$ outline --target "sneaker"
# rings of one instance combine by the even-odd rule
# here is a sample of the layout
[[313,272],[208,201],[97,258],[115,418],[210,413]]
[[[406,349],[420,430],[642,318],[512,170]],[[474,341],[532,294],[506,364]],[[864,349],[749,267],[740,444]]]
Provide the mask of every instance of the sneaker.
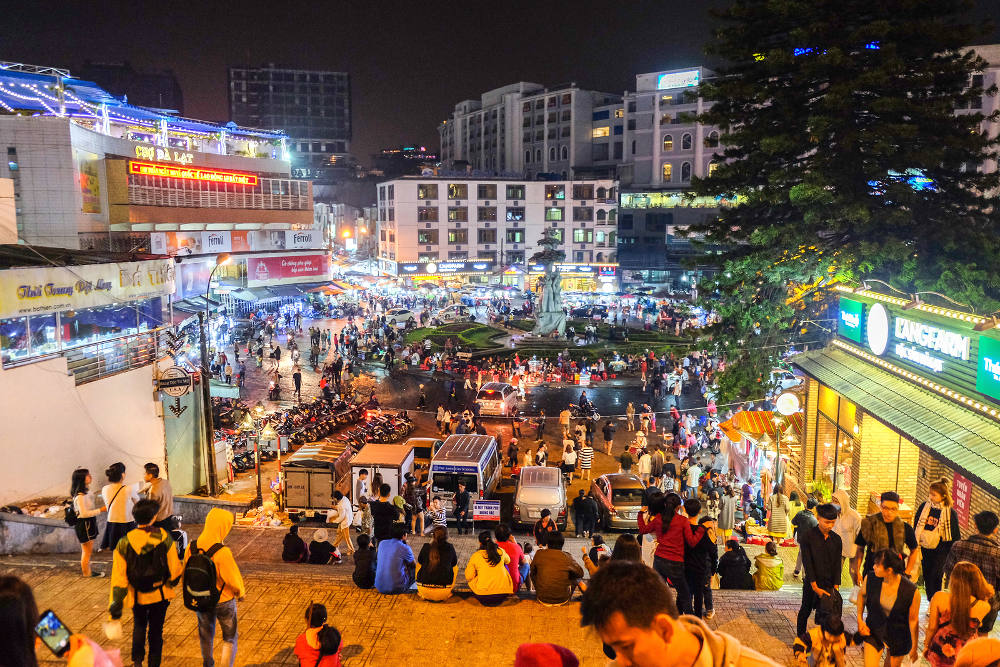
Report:
[[93,578],[102,578],[106,576],[105,573],[97,571],[92,571],[91,575],[89,575]]
[[705,619],[709,619],[714,618],[715,614],[714,610],[707,610],[705,613],[704,617]]
[[793,578],[797,580],[799,579],[801,575],[800,574],[798,571],[794,571],[792,574]]

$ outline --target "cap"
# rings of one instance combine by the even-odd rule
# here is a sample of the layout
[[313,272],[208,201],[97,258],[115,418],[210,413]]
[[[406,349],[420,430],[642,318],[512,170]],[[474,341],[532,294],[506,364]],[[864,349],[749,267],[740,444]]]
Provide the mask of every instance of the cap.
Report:
[[515,667],[579,667],[579,659],[567,648],[553,644],[541,643],[532,644],[523,644],[518,647],[515,658]]

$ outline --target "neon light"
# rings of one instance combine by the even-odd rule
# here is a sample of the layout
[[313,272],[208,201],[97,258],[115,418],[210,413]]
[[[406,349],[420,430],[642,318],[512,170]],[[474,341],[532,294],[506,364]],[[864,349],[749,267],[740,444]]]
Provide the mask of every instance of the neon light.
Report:
[[206,169],[140,162],[129,161],[129,174],[156,176],[188,180],[193,180],[249,186],[256,186],[258,182],[258,176],[251,174],[211,169]]

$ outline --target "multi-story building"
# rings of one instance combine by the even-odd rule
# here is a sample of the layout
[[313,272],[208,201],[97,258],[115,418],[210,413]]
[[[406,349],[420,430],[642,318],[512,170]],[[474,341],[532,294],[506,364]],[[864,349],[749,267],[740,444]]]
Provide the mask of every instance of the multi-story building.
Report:
[[475,170],[494,173],[523,173],[530,178],[540,174],[550,174],[557,178],[569,179],[578,178],[578,173],[592,166],[591,135],[591,122],[594,110],[622,99],[612,94],[580,89],[574,83],[548,89],[536,83],[519,82],[483,93],[480,100],[466,100],[456,105],[450,119],[439,125],[442,162],[448,165],[468,164]]
[[174,111],[182,116],[184,112],[183,94],[176,76],[172,70],[151,71],[138,71],[128,62],[101,63],[86,61],[78,73],[79,78],[94,82],[117,97],[125,97],[130,104],[134,105]]
[[229,90],[230,118],[239,125],[278,129],[289,137],[293,175],[314,180],[329,180],[333,173],[341,171],[351,148],[352,128],[350,74],[343,72],[321,71],[268,64],[260,67],[234,66],[229,68]]
[[617,201],[616,182],[609,180],[528,181],[524,179],[477,179],[421,176],[396,179],[378,185],[378,254],[381,273],[416,280],[484,282],[501,282],[522,287],[531,286],[543,270],[530,262],[546,229],[561,241],[566,258],[561,268],[566,289],[585,291],[610,290],[616,283],[616,247]]

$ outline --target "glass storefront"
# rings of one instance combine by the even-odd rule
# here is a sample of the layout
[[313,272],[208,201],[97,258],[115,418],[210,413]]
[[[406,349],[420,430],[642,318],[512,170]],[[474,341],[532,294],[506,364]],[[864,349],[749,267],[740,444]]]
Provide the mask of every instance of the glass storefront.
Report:
[[168,318],[164,311],[168,301],[162,296],[134,302],[6,319],[0,320],[0,358],[5,365],[60,352],[69,349],[161,327]]

